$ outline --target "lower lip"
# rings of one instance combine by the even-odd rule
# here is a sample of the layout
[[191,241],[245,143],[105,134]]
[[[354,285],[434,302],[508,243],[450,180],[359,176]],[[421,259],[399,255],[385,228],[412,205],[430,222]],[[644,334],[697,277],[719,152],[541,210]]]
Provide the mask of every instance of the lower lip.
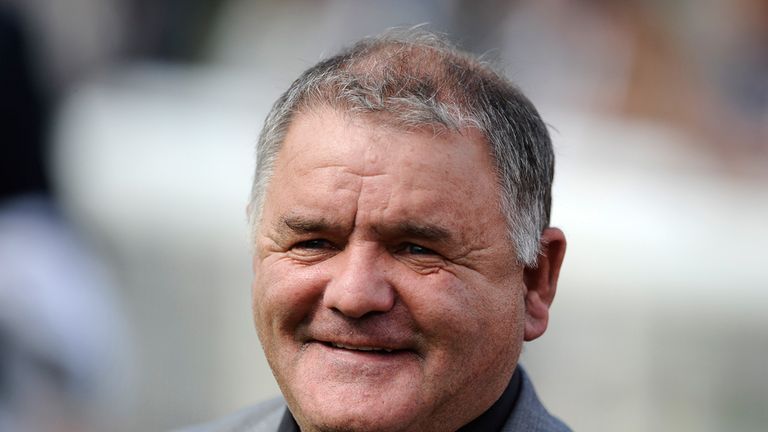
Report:
[[373,351],[363,351],[338,348],[319,342],[314,341],[304,344],[301,363],[304,377],[309,380],[315,379],[324,384],[333,383],[340,385],[361,385],[365,388],[365,392],[397,383],[404,385],[415,380],[419,375],[419,371],[423,366],[420,361],[420,357],[412,350],[398,350],[390,353]]

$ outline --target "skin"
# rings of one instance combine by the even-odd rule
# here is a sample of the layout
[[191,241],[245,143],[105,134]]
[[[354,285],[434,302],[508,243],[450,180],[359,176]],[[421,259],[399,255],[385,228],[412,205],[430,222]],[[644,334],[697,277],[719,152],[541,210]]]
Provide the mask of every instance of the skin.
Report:
[[253,309],[257,330],[268,360],[288,404],[303,431],[454,431],[487,410],[503,392],[516,366],[523,341],[537,338],[545,329],[566,242],[558,229],[546,229],[543,236],[548,245],[535,270],[516,265],[514,249],[507,239],[505,219],[498,209],[498,190],[490,156],[480,135],[474,131],[435,134],[433,130],[399,131],[367,117],[350,118],[328,107],[299,114],[289,129],[267,192],[254,258]]

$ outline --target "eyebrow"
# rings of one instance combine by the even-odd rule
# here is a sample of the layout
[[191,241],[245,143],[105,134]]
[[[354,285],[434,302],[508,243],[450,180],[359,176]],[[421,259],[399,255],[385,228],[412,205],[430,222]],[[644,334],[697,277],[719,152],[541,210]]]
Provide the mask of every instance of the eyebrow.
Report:
[[279,218],[274,227],[279,232],[283,234],[289,231],[293,233],[304,234],[309,233],[330,231],[337,225],[324,218],[311,218],[303,216],[293,215],[287,215]]
[[442,227],[431,224],[423,224],[410,221],[398,223],[396,231],[401,235],[409,237],[439,242],[443,242],[451,240],[452,238],[451,232]]
[[[426,223],[421,223],[409,220],[397,223],[390,227],[374,227],[374,231],[381,235],[396,237],[403,237],[434,242],[446,243],[454,240],[454,235],[447,229],[438,225]],[[341,225],[322,217],[310,217],[298,215],[284,215],[278,219],[274,226],[275,230],[282,235],[293,234],[303,234],[342,231]]]

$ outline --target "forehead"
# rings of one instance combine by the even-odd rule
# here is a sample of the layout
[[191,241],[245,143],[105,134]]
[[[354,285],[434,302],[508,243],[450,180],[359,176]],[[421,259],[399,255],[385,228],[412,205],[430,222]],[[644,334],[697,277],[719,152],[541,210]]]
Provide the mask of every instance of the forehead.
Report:
[[403,131],[372,115],[352,116],[327,108],[300,113],[292,122],[277,158],[272,180],[267,192],[266,209],[279,219],[289,213],[313,213],[326,219],[338,216],[338,222],[352,221],[359,211],[366,211],[369,216],[379,218],[393,217],[403,219],[442,219],[467,222],[468,215],[485,220],[498,217],[498,187],[488,147],[478,131],[468,129],[459,133],[428,127]]
[[451,180],[455,177],[469,177],[496,178],[488,146],[482,134],[475,129],[469,128],[454,132],[441,125],[428,124],[418,128],[401,126],[398,120],[387,114],[374,113],[352,114],[325,106],[308,109],[298,113],[291,123],[278,154],[276,169],[288,169],[294,173],[318,168],[344,165],[346,170],[359,175],[370,176],[389,170],[400,168],[399,171],[422,170],[420,178]]

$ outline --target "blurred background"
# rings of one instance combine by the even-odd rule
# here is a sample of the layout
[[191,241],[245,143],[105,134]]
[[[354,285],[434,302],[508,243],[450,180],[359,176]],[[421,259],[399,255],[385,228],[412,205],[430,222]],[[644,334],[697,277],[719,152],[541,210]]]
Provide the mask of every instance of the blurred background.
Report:
[[0,432],[161,431],[220,416],[278,393],[259,347],[250,317],[250,261],[245,212],[253,165],[253,146],[270,104],[301,71],[356,39],[394,27],[427,23],[465,48],[497,63],[532,98],[550,127],[558,157],[552,221],[569,237],[569,248],[548,334],[527,346],[522,359],[547,406],[578,431],[765,431],[768,417],[768,0],[637,0],[453,1],[41,0],[0,1]]

